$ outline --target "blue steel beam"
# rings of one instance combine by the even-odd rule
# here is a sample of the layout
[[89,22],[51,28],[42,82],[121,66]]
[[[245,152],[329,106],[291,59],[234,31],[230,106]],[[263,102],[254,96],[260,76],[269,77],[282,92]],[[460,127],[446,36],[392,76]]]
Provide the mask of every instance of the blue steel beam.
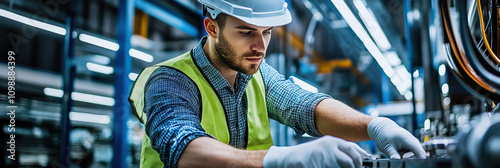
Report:
[[[63,83],[63,90],[64,92],[62,100],[61,116],[60,121],[60,126],[61,130],[59,140],[59,157],[57,163],[52,163],[52,166],[57,167],[69,167],[70,161],[69,153],[70,151],[69,134],[70,136],[71,125],[69,115],[73,105],[73,101],[71,95],[74,89],[75,71],[76,71],[75,67],[73,63],[74,53],[74,40],[72,37],[72,33],[74,29],[75,24],[75,12],[69,8],[66,20],[66,33],[64,38],[63,61],[63,70],[62,68],[63,76],[62,75]],[[74,9],[74,3],[69,4],[70,8]]]
[[157,6],[149,2],[142,0],[136,0],[135,3],[136,7],[140,9],[150,15],[166,23],[167,24],[177,28],[181,30],[187,34],[193,37],[198,38],[200,33],[198,28],[194,26],[183,20],[177,16],[165,10],[164,10]]
[[[190,12],[192,11],[186,8],[186,7],[182,5],[177,2],[170,0],[171,1],[157,0],[142,0],[140,1],[145,1],[159,8],[159,9],[171,14],[177,17],[182,20],[184,20],[186,19],[184,15],[183,14],[189,15],[193,15],[197,13]],[[175,8],[175,10],[171,10],[174,8]],[[168,5],[168,6],[166,5],[167,3]]]
[[386,104],[390,102],[391,100],[390,80],[390,79],[385,73],[381,73],[381,88],[382,104]]
[[410,72],[411,76],[411,83],[412,103],[413,111],[411,115],[411,124],[412,126],[410,132],[415,135],[417,131],[418,127],[417,118],[416,106],[415,91],[414,77],[413,76],[414,68],[413,57],[415,57],[415,52],[413,51],[418,49],[414,47],[414,42],[411,35],[412,30],[411,30],[415,23],[414,23],[413,19],[407,18],[410,17],[413,10],[412,9],[411,0],[404,0],[404,16],[405,34],[407,39],[409,39],[406,44],[407,50],[407,60],[408,64],[406,65],[409,65],[407,69]]
[[131,46],[130,41],[132,34],[132,30],[134,11],[134,0],[120,0],[119,5],[117,25],[117,41],[120,46],[116,54],[115,72],[115,93],[114,98],[116,103],[113,109],[114,114],[113,121],[114,124],[113,129],[113,149],[112,168],[124,168],[128,167],[126,160],[128,152],[128,139],[127,132],[128,134],[127,122],[130,116],[131,110],[127,98],[130,90],[131,82],[128,78],[128,75],[131,71],[131,58],[128,51],[130,50]]

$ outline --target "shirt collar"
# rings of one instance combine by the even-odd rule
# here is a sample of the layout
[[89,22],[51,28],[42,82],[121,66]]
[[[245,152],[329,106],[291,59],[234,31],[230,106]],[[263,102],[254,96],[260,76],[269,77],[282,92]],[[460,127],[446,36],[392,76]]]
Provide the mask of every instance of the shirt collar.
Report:
[[[193,49],[193,53],[192,55],[194,62],[205,76],[210,84],[211,83],[215,90],[220,90],[228,87],[234,91],[229,83],[215,67],[211,64],[203,50],[203,46],[204,46],[209,36],[204,36],[199,42],[197,46]],[[247,75],[243,73],[238,72],[236,77],[235,86],[238,92],[242,90],[244,91],[249,81],[252,77],[252,75]]]

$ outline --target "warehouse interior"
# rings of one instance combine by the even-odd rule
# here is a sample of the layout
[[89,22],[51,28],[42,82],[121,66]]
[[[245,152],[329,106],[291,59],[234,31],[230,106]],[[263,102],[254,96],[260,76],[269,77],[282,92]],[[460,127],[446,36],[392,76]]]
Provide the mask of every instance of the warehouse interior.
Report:
[[[422,144],[427,153],[427,159],[420,160],[416,167],[499,167],[500,149],[500,97],[500,68],[499,3],[495,0],[422,0],[286,0],[293,19],[290,24],[274,28],[266,55],[265,62],[306,90],[324,93],[370,116],[383,116],[388,117],[413,134]],[[202,5],[195,0],[0,0],[0,51],[2,55],[0,79],[1,121],[2,126],[0,167],[139,167],[144,133],[144,126],[133,113],[127,99],[131,87],[140,72],[147,67],[175,57],[191,50],[206,33],[203,27]],[[313,140],[312,136],[296,134],[291,128],[271,119],[271,135],[275,146],[289,146]],[[356,143],[372,155],[386,159],[371,140]],[[393,162],[389,158],[386,162],[411,167],[412,159]],[[370,159],[364,167],[383,167],[382,160],[377,164]]]

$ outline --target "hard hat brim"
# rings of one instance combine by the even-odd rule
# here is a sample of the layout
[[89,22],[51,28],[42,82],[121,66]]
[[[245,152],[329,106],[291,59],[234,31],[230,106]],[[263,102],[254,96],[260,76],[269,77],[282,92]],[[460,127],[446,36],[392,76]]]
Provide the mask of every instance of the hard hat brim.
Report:
[[229,15],[239,19],[249,24],[250,24],[261,27],[275,27],[284,25],[289,24],[292,20],[291,14],[290,14],[289,10],[286,10],[285,14],[283,15],[269,17],[261,18],[253,18],[240,16],[236,16],[231,14],[227,14]]

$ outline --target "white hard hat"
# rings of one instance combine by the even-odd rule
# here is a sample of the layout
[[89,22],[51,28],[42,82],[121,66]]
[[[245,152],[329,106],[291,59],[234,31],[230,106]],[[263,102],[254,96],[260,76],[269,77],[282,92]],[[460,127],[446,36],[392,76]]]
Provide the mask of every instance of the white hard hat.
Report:
[[207,11],[211,16],[211,18],[215,18],[221,12],[237,18],[247,23],[258,26],[263,27],[272,27],[284,25],[289,24],[292,20],[291,15],[287,7],[287,3],[282,0],[197,0],[201,3],[206,6]]

